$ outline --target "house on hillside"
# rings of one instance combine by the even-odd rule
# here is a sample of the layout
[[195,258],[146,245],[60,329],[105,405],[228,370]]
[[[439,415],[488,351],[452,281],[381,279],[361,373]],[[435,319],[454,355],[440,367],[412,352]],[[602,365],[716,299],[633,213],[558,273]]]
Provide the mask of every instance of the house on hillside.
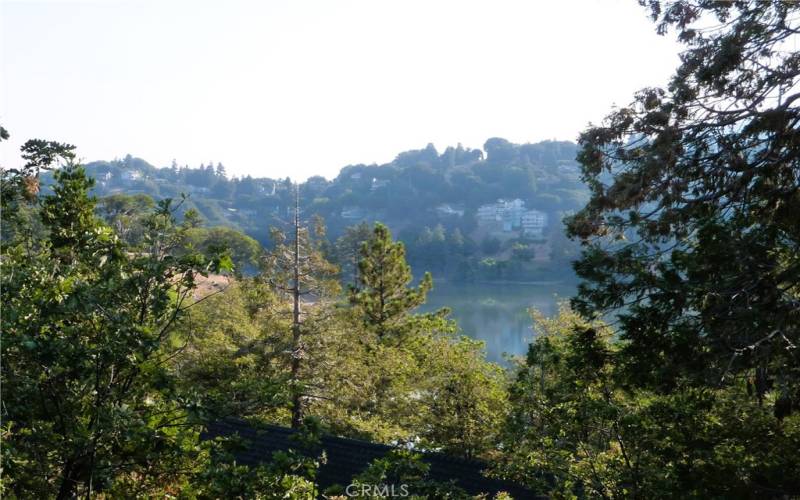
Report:
[[139,180],[142,178],[142,173],[138,170],[124,170],[121,175],[121,178],[123,182],[127,183]]
[[488,204],[480,206],[477,210],[477,219],[479,225],[485,225],[499,220],[497,204]]
[[378,189],[388,186],[390,180],[373,178],[371,184],[370,190],[374,192]]
[[520,229],[522,222],[522,216],[525,211],[525,205],[524,201],[517,199],[509,200],[499,199],[496,203],[483,205],[478,208],[477,213],[477,221],[479,226],[499,226],[504,232],[508,232]]
[[347,207],[343,208],[340,215],[344,219],[353,221],[366,219],[368,214],[365,210],[359,207]]
[[525,236],[537,238],[542,238],[544,230],[547,224],[547,214],[537,210],[529,210],[522,213],[521,220],[522,231]]
[[463,217],[465,212],[464,207],[454,207],[449,204],[441,204],[435,208],[438,215],[447,217],[452,216]]
[[113,174],[109,171],[102,173],[98,173],[95,178],[96,178],[98,184],[102,187],[106,187],[113,177]]
[[259,181],[256,186],[256,188],[259,194],[269,196],[274,196],[276,193],[276,182],[269,180],[271,181]]

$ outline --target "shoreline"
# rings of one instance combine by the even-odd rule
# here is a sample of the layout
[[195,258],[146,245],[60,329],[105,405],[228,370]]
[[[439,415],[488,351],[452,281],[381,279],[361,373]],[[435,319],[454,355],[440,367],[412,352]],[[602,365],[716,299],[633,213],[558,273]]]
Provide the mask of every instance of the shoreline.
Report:
[[[508,280],[486,281],[459,282],[442,278],[434,278],[434,289],[438,283],[439,284],[458,286],[481,285],[518,286],[565,286],[571,284],[569,280],[543,280],[521,281]],[[577,285],[577,281],[574,283]]]

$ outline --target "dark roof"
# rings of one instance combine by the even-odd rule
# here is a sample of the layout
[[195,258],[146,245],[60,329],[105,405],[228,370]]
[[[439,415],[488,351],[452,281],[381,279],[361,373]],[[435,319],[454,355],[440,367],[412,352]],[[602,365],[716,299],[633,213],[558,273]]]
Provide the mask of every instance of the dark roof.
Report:
[[[351,478],[363,472],[372,461],[382,457],[395,448],[385,445],[359,440],[326,435],[321,438],[322,446],[327,456],[327,462],[319,467],[317,478],[320,487],[324,488],[336,484],[344,486],[348,484]],[[289,437],[296,431],[289,428],[271,425],[260,425],[256,428],[242,420],[228,418],[209,425],[207,431],[202,434],[202,439],[212,439],[216,437],[237,435],[247,442],[246,448],[234,453],[237,463],[251,466],[270,462],[273,452],[298,447]],[[423,460],[430,465],[429,478],[436,481],[446,482],[452,480],[460,487],[472,495],[483,493],[495,494],[501,491],[509,493],[516,499],[524,499],[545,498],[515,484],[488,478],[482,475],[482,471],[486,468],[486,464],[478,461],[467,460],[438,453],[423,453]]]

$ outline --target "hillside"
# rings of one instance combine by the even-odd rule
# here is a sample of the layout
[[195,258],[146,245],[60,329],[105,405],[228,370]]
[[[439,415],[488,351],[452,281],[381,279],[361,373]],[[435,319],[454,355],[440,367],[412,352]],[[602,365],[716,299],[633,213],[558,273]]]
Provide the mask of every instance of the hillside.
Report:
[[[342,235],[348,226],[381,220],[406,244],[411,263],[438,274],[461,279],[536,279],[571,273],[566,260],[576,249],[562,237],[561,219],[564,213],[582,207],[589,194],[580,181],[574,143],[553,141],[517,145],[500,138],[487,139],[483,150],[450,146],[441,154],[433,146],[401,153],[390,164],[352,165],[344,167],[333,181],[314,176],[300,185],[301,207],[305,216],[320,215],[325,221],[331,241]],[[185,208],[195,208],[208,226],[227,226],[239,229],[268,246],[269,226],[281,225],[293,206],[291,178],[227,177],[224,165],[178,166],[159,168],[130,155],[121,160],[89,162],[87,172],[96,179],[95,194],[102,197],[114,194],[145,194],[156,199],[189,195]]]

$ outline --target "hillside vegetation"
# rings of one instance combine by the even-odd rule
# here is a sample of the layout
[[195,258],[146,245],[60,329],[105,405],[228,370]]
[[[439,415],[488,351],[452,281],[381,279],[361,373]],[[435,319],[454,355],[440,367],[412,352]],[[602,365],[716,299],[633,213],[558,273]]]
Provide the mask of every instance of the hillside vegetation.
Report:
[[[485,142],[484,150],[450,147],[440,154],[430,143],[426,148],[400,153],[393,162],[382,165],[353,165],[343,168],[334,180],[312,177],[300,184],[300,202],[305,218],[316,214],[325,220],[331,241],[343,235],[348,227],[362,223],[384,222],[405,243],[412,265],[430,270],[437,276],[458,280],[554,279],[572,276],[567,259],[576,255],[575,246],[564,238],[561,220],[566,213],[578,210],[588,199],[588,190],[580,183],[575,143],[554,141],[517,145],[500,138],[492,138]],[[123,159],[92,162],[86,165],[87,174],[98,180],[93,193],[101,197],[116,195],[146,195],[154,199],[179,198],[182,193],[190,196],[183,209],[194,209],[207,227],[224,226],[242,231],[265,246],[270,246],[269,231],[271,226],[283,227],[294,205],[292,182],[289,178],[279,179],[228,176],[224,165],[211,163],[194,168],[175,164],[170,167],[157,168],[143,160],[129,155]],[[479,208],[495,204],[500,200],[521,200],[525,209],[543,212],[547,221],[541,234],[527,235],[518,227],[504,229],[499,225],[481,224],[478,215]]]

